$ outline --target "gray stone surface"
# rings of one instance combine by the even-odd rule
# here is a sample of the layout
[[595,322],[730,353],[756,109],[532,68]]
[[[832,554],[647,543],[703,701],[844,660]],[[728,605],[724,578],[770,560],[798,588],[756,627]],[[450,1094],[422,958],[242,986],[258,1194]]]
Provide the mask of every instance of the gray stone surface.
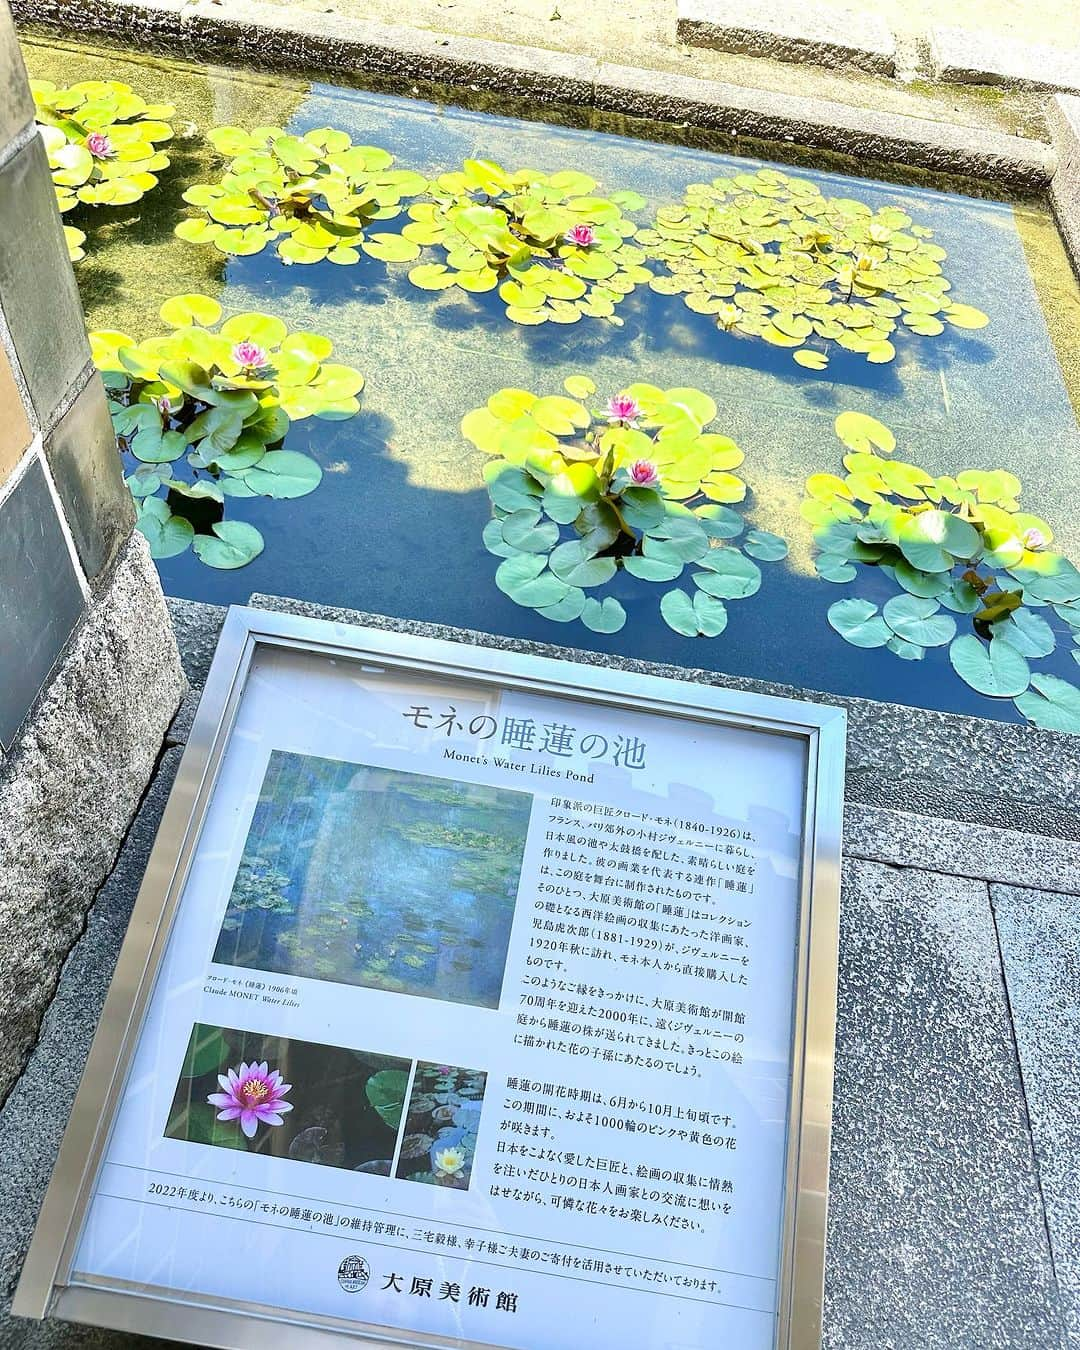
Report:
[[1050,198],[1056,219],[1074,268],[1080,271],[1080,97],[1072,95],[1057,95],[1048,106],[1048,122],[1054,148],[1058,157],[1058,167],[1050,186]]
[[992,30],[943,25],[932,27],[929,37],[931,66],[936,78],[950,82],[1006,85],[1021,88],[1071,92],[1080,91],[1080,51],[1034,42],[1026,43]]
[[[499,650],[523,650],[580,663],[669,676],[678,679],[841,706],[848,710],[848,798],[879,807],[900,804],[880,797],[899,797],[910,811],[933,815],[947,815],[937,806],[942,798],[952,801],[959,812],[973,804],[997,825],[1080,840],[1080,737],[1054,734],[1027,727],[809,691],[692,668],[663,666],[631,659],[324,606],[255,593],[250,603],[269,609],[489,646]],[[987,775],[985,765],[994,764],[994,775]]]
[[202,689],[227,612],[226,607],[171,597],[167,597],[166,604],[179,649],[185,675],[192,688]]
[[1080,843],[1018,831],[937,818],[906,811],[876,808],[849,802],[844,815],[844,856],[885,862],[892,865],[1080,895]]
[[[79,20],[88,31],[122,35],[125,39],[199,60],[211,52],[234,59],[239,55],[256,64],[285,64],[372,73],[396,84],[425,79],[458,83],[511,96],[562,102],[669,123],[687,123],[735,137],[780,141],[941,172],[967,174],[1014,188],[1045,190],[1055,166],[1053,151],[1041,143],[991,129],[853,105],[809,95],[777,92],[552,52],[542,48],[425,32],[341,15],[241,0],[219,5],[210,0],[77,0]],[[21,20],[70,30],[74,0],[14,0],[15,14]]]
[[878,74],[893,75],[895,67],[895,41],[889,26],[875,13],[866,9],[847,9],[793,0],[764,0],[750,8],[741,0],[677,0],[677,37],[693,45],[793,62],[807,62],[828,66],[849,66]]
[[116,961],[117,956],[181,754],[177,748],[165,752],[152,783],[124,841],[114,869],[87,916],[86,928],[64,963],[55,998],[43,1020],[37,1044],[22,1076],[0,1111],[0,1209],[5,1219],[0,1228],[0,1350],[107,1345],[164,1345],[157,1341],[129,1338],[55,1322],[42,1324],[6,1316]]
[[991,891],[1039,1171],[1053,1257],[1064,1306],[1068,1343],[1072,1350],[1080,1348],[1080,895],[1067,896],[995,886]]
[[134,528],[135,514],[130,493],[124,483],[123,469],[102,383],[96,371],[46,440],[46,453],[86,577],[93,583],[107,572]]
[[670,122],[687,123],[733,135],[773,141],[790,140],[807,147],[837,151],[862,159],[895,161],[909,166],[942,172],[967,174],[1018,188],[1041,190],[1046,188],[1056,163],[1052,152],[1044,145],[1004,133],[865,108],[818,98],[754,89],[616,64],[600,63],[593,103],[601,110]]
[[6,3],[0,3],[0,156],[9,141],[33,119],[34,111],[11,15]]
[[3,501],[0,535],[0,748],[9,748],[84,611],[84,600],[39,455],[34,455]]
[[5,242],[0,254],[0,289],[4,313],[33,402],[40,427],[50,427],[54,413],[91,360],[82,308],[67,252],[44,146],[39,137],[35,135],[0,171],[0,236]]
[[983,883],[855,861],[844,865],[837,1047],[824,1344],[828,1350],[1061,1350],[1059,1306],[987,889]]
[[81,928],[86,910],[109,871],[119,845],[153,771],[166,730],[183,692],[183,679],[157,576],[143,539],[137,534],[128,544],[107,587],[68,646],[49,685],[0,770],[0,1102],[21,1069],[53,991],[60,966]]
[[194,718],[198,708],[202,692],[201,688],[191,688],[181,702],[166,734],[166,747],[185,745],[189,738]]

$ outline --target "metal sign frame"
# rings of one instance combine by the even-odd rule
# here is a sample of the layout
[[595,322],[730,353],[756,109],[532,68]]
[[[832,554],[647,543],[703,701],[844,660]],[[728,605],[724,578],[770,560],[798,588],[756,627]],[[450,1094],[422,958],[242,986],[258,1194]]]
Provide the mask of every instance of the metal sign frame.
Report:
[[604,705],[796,738],[805,746],[805,786],[784,1210],[782,1217],[776,1350],[820,1350],[833,1081],[843,789],[846,713],[841,709],[619,670],[235,606],[229,612],[127,932],[13,1304],[16,1316],[60,1318],[231,1350],[337,1350],[344,1336],[356,1345],[413,1347],[492,1346],[284,1309],[76,1275],[73,1259],[121,1096],[256,649],[283,646],[321,660],[343,661]]

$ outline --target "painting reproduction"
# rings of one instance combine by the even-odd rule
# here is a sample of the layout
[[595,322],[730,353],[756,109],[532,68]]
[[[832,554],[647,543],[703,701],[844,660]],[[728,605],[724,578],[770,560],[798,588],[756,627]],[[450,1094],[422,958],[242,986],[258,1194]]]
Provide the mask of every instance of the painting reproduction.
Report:
[[271,756],[213,955],[216,963],[356,985],[489,1008],[498,1007],[532,801],[528,793],[277,750]]

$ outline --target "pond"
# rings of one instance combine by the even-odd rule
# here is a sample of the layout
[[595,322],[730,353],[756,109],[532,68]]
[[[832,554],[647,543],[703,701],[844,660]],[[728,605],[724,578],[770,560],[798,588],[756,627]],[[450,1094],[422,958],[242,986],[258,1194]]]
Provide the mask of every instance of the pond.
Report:
[[[929,708],[1079,730],[1080,544],[1075,507],[1080,444],[1069,345],[1080,316],[1077,288],[1051,219],[1042,207],[962,196],[370,92],[33,41],[25,45],[31,76],[65,86],[79,80],[121,80],[151,103],[171,104],[169,165],[137,204],[78,207],[64,218],[87,235],[76,270],[91,326],[144,341],[170,332],[158,312],[169,297],[194,293],[214,303],[172,309],[173,327],[258,312],[333,341],[333,352],[246,319],[209,345],[162,349],[146,371],[104,346],[118,403],[141,398],[143,408],[120,426],[132,448],[161,391],[161,363],[223,350],[224,383],[253,407],[279,366],[322,388],[330,419],[314,415],[311,388],[292,389],[285,449],[315,461],[258,459],[282,453],[266,420],[252,443],[226,408],[205,406],[200,431],[225,438],[193,465],[125,454],[146,529],[163,553],[158,565],[168,594],[220,603],[244,602],[253,590]],[[326,127],[392,155],[365,160],[382,209],[362,236],[332,220],[329,236],[308,228],[325,195],[291,204],[281,193],[323,161],[353,153],[344,138],[298,139]],[[143,440],[189,450],[194,438],[169,407]],[[226,202],[211,186],[244,154],[264,157]],[[274,190],[257,126],[287,130]],[[257,527],[263,550],[240,567],[254,533],[214,539],[221,517]],[[492,210],[516,193],[534,214],[495,231]],[[255,347],[245,368],[236,353],[247,336]]]

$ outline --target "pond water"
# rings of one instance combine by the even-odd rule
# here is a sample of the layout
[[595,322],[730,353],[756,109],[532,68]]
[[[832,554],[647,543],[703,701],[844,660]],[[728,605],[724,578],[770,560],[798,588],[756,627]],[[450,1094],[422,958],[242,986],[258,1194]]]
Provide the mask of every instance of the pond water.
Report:
[[[760,161],[374,93],[32,42],[25,48],[32,76],[66,84],[86,78],[122,79],[149,99],[176,105],[171,166],[138,206],[83,214],[88,256],[76,268],[92,328],[119,329],[140,339],[162,332],[157,308],[178,291],[213,295],[229,315],[257,309],[333,339],[334,357],[365,374],[361,412],[343,421],[305,420],[290,427],[287,447],[313,456],[324,472],[318,489],[298,499],[229,498],[227,515],[257,525],[267,546],[251,564],[229,572],[208,567],[189,550],[158,564],[167,593],[217,603],[243,602],[258,591],[837,692],[1010,720],[1025,720],[1010,697],[988,697],[955,674],[946,644],[925,646],[918,660],[846,642],[828,621],[829,606],[852,595],[880,605],[903,591],[881,567],[860,565],[849,582],[834,584],[816,574],[810,524],[799,513],[809,475],[845,473],[833,421],[845,410],[866,414],[892,428],[898,457],[937,475],[1004,468],[1022,480],[1021,509],[1053,525],[1055,550],[1080,559],[1076,499],[1080,432],[1062,359],[1080,316],[1076,287],[1051,221],[1042,209],[800,168],[791,172],[835,196],[903,210],[945,250],[953,298],[988,314],[988,326],[921,337],[901,327],[894,359],[878,365],[837,347],[823,372],[796,365],[789,348],[727,332],[671,295],[639,285],[618,305],[619,327],[595,318],[525,327],[508,320],[497,292],[427,291],[410,284],[407,267],[364,256],[354,265],[284,266],[272,250],[227,259],[211,246],[176,239],[173,226],[191,212],[179,195],[193,181],[216,182],[224,165],[204,139],[211,126],[276,124],[295,134],[330,126],[391,152],[402,166],[434,179],[472,157],[552,172],[571,169],[593,176],[605,193],[627,188],[647,201],[634,220],[681,200],[688,185],[760,168]],[[584,374],[597,386],[593,404],[635,383],[703,390],[717,405],[709,430],[732,438],[746,455],[738,471],[750,490],[736,509],[750,528],[785,537],[788,556],[760,563],[761,587],[746,599],[728,599],[726,628],[716,637],[683,637],[661,618],[659,599],[671,587],[618,571],[604,591],[622,603],[627,621],[617,633],[593,632],[579,620],[562,623],[515,602],[495,582],[498,558],[483,543],[492,508],[482,475],[487,457],[461,433],[461,418],[506,387],[559,396],[567,377]],[[1032,657],[1032,669],[1078,684],[1071,596],[1059,608],[1025,595],[1056,641],[1056,651]],[[954,613],[960,635],[974,631],[969,614]]]

